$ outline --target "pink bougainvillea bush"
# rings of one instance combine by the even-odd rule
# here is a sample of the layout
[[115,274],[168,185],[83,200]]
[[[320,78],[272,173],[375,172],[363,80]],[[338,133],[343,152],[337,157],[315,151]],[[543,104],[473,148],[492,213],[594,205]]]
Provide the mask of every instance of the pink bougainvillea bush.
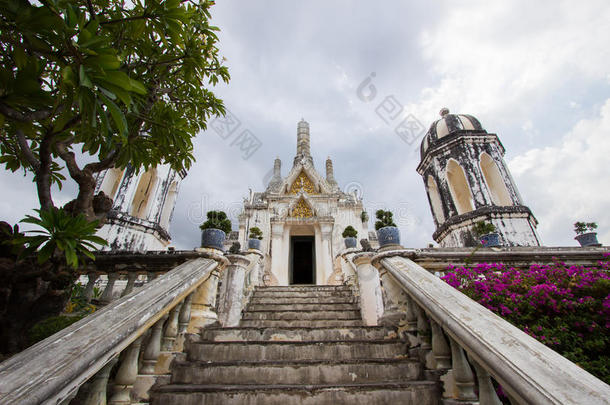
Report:
[[556,260],[553,264],[540,265],[534,264],[526,269],[509,267],[501,263],[482,263],[467,267],[459,267],[449,266],[443,280],[543,343],[604,381],[610,384],[610,253],[606,253],[596,267],[570,266]]

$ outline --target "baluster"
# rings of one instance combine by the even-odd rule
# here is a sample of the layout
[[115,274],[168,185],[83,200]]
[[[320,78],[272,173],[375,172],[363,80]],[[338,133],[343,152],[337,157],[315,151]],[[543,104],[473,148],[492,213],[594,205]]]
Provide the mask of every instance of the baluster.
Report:
[[84,295],[86,299],[87,303],[88,303],[92,300],[94,292],[95,283],[98,277],[98,274],[94,272],[91,272],[87,274],[88,278],[88,280],[87,284],[85,288]]
[[93,376],[86,399],[83,401],[83,405],[106,405],[106,400],[107,386],[110,373],[112,369],[118,360],[118,355],[108,363],[99,371]]
[[420,342],[417,333],[417,325],[418,319],[417,314],[416,305],[412,299],[407,294],[406,300],[407,304],[407,308],[405,317],[406,323],[406,332],[408,339],[410,348],[416,347]]
[[169,318],[167,322],[163,339],[162,344],[162,351],[172,351],[178,334],[178,318],[183,302],[180,302],[170,311]]
[[428,318],[424,310],[416,304],[417,318],[417,324],[418,336],[420,343],[420,358],[425,361],[425,365],[427,369],[432,369],[433,364],[429,355],[431,351],[432,347],[431,342],[431,334],[429,322]]
[[126,350],[126,352],[115,377],[113,390],[114,392],[110,400],[110,405],[128,404],[131,402],[130,395],[133,385],[136,380],[138,372],[138,360],[142,337],[138,337]]
[[403,307],[405,304],[408,296],[387,271],[381,269],[379,276],[381,281],[382,291],[382,295],[384,310],[383,314],[379,320],[379,324],[387,326],[391,326],[398,327],[405,314]]
[[194,293],[190,293],[186,298],[180,311],[179,318],[179,333],[186,333],[188,325],[190,321],[191,313],[191,305]]
[[474,367],[476,372],[479,390],[479,403],[485,405],[502,405],[502,402],[497,395],[496,391],[491,380],[491,377],[487,370],[485,369],[468,354],[468,358]]
[[143,359],[140,374],[151,375],[155,373],[155,367],[160,353],[161,345],[161,339],[163,327],[165,322],[168,318],[169,314],[166,314],[158,320],[153,326],[143,354]]
[[100,297],[100,302],[103,304],[108,304],[113,301],[113,295],[114,285],[119,276],[118,273],[112,272],[107,274],[107,278],[108,276],[108,281],[105,289],[101,298]]
[[446,340],[444,335],[442,329],[438,323],[431,319],[430,318],[430,323],[432,331],[432,350],[434,357],[436,361],[436,369],[451,369],[451,351],[449,345]]
[[135,280],[137,279],[138,275],[138,273],[134,271],[131,271],[127,273],[127,278],[128,278],[126,286],[121,295],[121,297],[122,297],[132,292],[135,284]]
[[451,347],[452,365],[455,387],[454,397],[459,400],[472,401],[478,400],[474,391],[474,387],[475,385],[472,371],[461,346],[454,340],[454,339],[449,338]]

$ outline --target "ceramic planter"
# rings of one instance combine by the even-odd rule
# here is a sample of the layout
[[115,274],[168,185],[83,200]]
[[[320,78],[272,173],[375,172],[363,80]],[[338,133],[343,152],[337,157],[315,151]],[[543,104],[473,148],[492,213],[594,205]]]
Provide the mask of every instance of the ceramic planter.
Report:
[[389,227],[384,227],[377,230],[377,234],[379,246],[382,247],[389,245],[400,245],[400,233],[398,228],[393,226],[387,226]]
[[600,245],[597,239],[597,233],[595,232],[591,232],[582,234],[576,236],[575,239],[580,243],[581,247],[594,246],[600,246]]
[[260,251],[261,240],[257,239],[252,239],[252,238],[248,240],[248,248],[251,249],[255,249]]
[[225,232],[219,229],[214,228],[202,229],[201,245],[202,247],[218,249],[219,250],[224,251],[224,247],[223,245],[226,238]]
[[500,245],[499,234],[497,233],[489,233],[491,234],[487,234],[480,237],[480,241],[483,247],[498,247],[502,245]]
[[355,248],[357,245],[357,238],[355,237],[345,237],[344,240],[346,248]]

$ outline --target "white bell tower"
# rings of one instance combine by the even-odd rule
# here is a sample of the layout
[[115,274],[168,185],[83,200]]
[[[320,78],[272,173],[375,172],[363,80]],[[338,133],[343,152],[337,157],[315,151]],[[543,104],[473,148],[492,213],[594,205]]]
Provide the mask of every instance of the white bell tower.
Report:
[[422,141],[421,148],[421,161],[416,170],[423,178],[436,228],[433,237],[442,247],[452,247],[475,246],[476,242],[471,231],[474,224],[479,221],[491,222],[495,227],[503,246],[540,246],[540,240],[536,231],[537,221],[529,208],[524,205],[515,183],[503,159],[505,151],[497,135],[486,132],[476,118],[470,115],[450,114],[448,109],[444,108],[440,112],[441,118],[433,123]]
[[96,192],[102,191],[113,200],[112,208],[108,214],[107,221],[97,234],[106,239],[109,244],[105,249],[143,252],[149,250],[164,250],[170,243],[169,226],[181,181],[186,175],[186,171],[177,172],[166,165],[161,165],[138,173],[129,165],[125,169],[115,168],[109,169],[99,174],[97,179]]

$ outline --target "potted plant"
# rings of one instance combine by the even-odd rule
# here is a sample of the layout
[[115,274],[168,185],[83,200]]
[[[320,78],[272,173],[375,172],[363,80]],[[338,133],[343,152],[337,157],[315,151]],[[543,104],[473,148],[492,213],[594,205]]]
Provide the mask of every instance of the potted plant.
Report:
[[382,247],[393,244],[400,245],[400,233],[396,225],[393,221],[393,214],[389,211],[385,211],[380,209],[376,211],[376,216],[377,220],[375,224],[375,228],[377,232],[378,241],[381,248]]
[[496,231],[496,227],[491,223],[483,221],[477,221],[473,227],[473,231],[478,238],[479,238],[480,242],[483,247],[500,247],[499,234],[494,231]]
[[224,251],[223,244],[226,238],[226,234],[231,232],[231,222],[227,217],[226,213],[222,211],[209,211],[207,214],[207,219],[200,227],[202,231],[201,247],[213,248]]
[[260,250],[261,241],[263,238],[263,234],[261,230],[257,227],[251,227],[250,230],[248,243],[248,247],[249,249],[253,249]]
[[346,248],[355,248],[357,244],[357,241],[356,237],[358,232],[350,225],[348,225],[344,230],[342,234],[345,244]]
[[365,223],[369,220],[369,217],[367,212],[366,211],[362,211],[360,217],[362,222]]
[[600,246],[600,245],[597,239],[597,234],[594,230],[597,228],[597,224],[594,222],[587,223],[583,222],[576,222],[574,225],[574,230],[577,235],[575,238],[580,244],[582,247],[591,246]]

